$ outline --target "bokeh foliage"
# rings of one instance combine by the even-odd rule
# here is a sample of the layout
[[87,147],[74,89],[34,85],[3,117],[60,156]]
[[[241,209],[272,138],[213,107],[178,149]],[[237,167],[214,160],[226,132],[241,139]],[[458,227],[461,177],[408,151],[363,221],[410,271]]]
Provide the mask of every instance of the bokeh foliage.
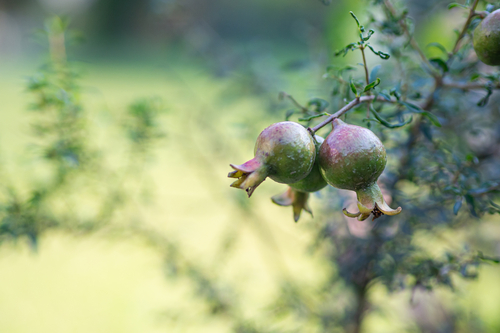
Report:
[[[469,238],[437,256],[420,238],[427,233],[438,234],[472,227],[499,213],[498,195],[500,176],[495,166],[498,161],[498,110],[495,106],[495,91],[500,85],[498,73],[478,62],[471,48],[469,36],[479,19],[473,16],[462,35],[458,30],[457,47],[451,50],[438,43],[429,45],[442,53],[429,59],[414,39],[412,22],[402,1],[365,1],[372,14],[361,16],[357,29],[364,25],[361,45],[356,37],[356,21],[345,21],[346,31],[353,30],[353,38],[339,56],[357,54],[353,64],[340,65],[337,57],[324,67],[320,92],[306,99],[282,93],[283,101],[279,104],[269,91],[276,83],[269,80],[273,64],[266,71],[256,65],[247,67],[245,75],[235,79],[228,96],[246,91],[266,101],[272,112],[236,120],[230,116],[201,111],[184,126],[200,132],[204,142],[197,142],[189,135],[177,136],[187,157],[209,174],[220,173],[212,159],[232,160],[249,154],[227,140],[227,133],[219,134],[222,123],[232,135],[252,140],[269,119],[290,119],[312,127],[327,113],[333,113],[358,96],[371,94],[378,97],[369,110],[363,103],[343,116],[347,122],[369,127],[385,142],[389,155],[389,164],[382,180],[388,196],[405,210],[400,216],[375,220],[363,234],[355,235],[349,223],[340,214],[348,196],[332,189],[321,191],[322,207],[309,227],[312,235],[311,256],[321,258],[323,264],[328,265],[326,277],[316,285],[306,285],[289,276],[279,278],[280,291],[258,315],[248,315],[246,299],[223,274],[227,259],[238,245],[241,221],[236,221],[224,231],[213,259],[191,257],[182,244],[144,221],[116,222],[133,209],[134,189],[126,181],[138,179],[154,156],[154,147],[173,138],[159,120],[167,106],[158,98],[144,98],[132,103],[118,123],[122,136],[128,140],[123,159],[128,163],[111,169],[102,151],[88,140],[92,124],[84,107],[79,71],[67,58],[65,48],[66,22],[58,17],[46,23],[45,31],[52,58],[27,82],[27,93],[31,98],[33,144],[30,148],[43,176],[35,179],[25,188],[11,179],[5,179],[0,234],[2,241],[27,238],[35,249],[39,238],[52,229],[80,234],[107,228],[141,237],[164,257],[166,276],[171,279],[186,279],[209,316],[224,318],[235,332],[359,332],[364,318],[377,307],[368,298],[370,290],[383,285],[391,292],[408,289],[418,292],[442,287],[454,289],[456,278],[475,279],[480,265],[498,262],[491,247]],[[237,192],[226,199],[253,223],[257,234],[271,244],[262,221],[267,213],[255,210],[255,205]],[[444,324],[435,321],[433,329],[446,332],[482,330],[472,322],[460,321],[457,314]],[[373,42],[373,53],[367,51],[368,63],[355,64],[362,59],[358,49],[365,42]],[[425,331],[424,320],[419,318],[406,329]],[[226,184],[206,176],[204,180],[212,190]],[[227,75],[223,61],[214,56],[217,74]],[[478,2],[467,1],[464,9],[450,7],[467,14]],[[479,2],[483,9],[491,11],[499,6]],[[72,198],[71,206],[61,204],[61,198]],[[259,64],[263,57],[257,53],[251,60]],[[90,200],[94,209],[80,208]],[[366,81],[364,66],[369,74]]]

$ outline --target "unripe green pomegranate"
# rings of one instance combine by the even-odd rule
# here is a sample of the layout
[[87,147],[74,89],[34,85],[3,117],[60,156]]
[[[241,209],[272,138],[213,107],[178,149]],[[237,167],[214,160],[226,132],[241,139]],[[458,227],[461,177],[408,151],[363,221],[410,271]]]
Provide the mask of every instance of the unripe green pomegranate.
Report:
[[350,213],[344,208],[344,214],[350,217],[357,217],[361,221],[367,219],[372,213],[374,219],[382,215],[395,215],[401,213],[401,208],[394,210],[387,205],[376,182],[383,171],[387,161],[385,148],[377,136],[371,131],[362,127],[347,124],[337,118],[333,122],[333,130],[320,147],[319,162],[323,177],[329,184],[337,188],[355,191],[357,195],[359,212],[355,214]]
[[486,16],[482,21],[475,29],[473,39],[473,47],[479,59],[487,65],[496,66],[500,65],[500,9],[499,9]]
[[301,192],[315,192],[320,190],[326,186],[327,184],[322,175],[319,164],[318,158],[321,145],[325,139],[315,134],[315,141],[316,155],[315,162],[311,171],[305,178],[295,183],[289,184],[290,187],[295,190]]
[[260,133],[256,143],[254,151],[255,157],[241,165],[230,165],[235,171],[229,173],[227,177],[239,179],[230,186],[246,190],[250,198],[255,189],[268,177],[279,183],[289,184],[298,182],[308,175],[313,167],[316,154],[315,144],[313,138],[305,128],[297,123],[287,121],[273,124]]
[[289,184],[289,188],[284,193],[272,197],[271,200],[276,204],[282,206],[292,206],[295,223],[299,220],[302,210],[309,212],[312,216],[312,211],[308,204],[309,193],[318,191],[325,187],[327,184],[321,173],[319,165],[318,158],[320,147],[324,140],[321,136],[315,135],[316,157],[315,162],[311,171],[305,178],[295,183]]

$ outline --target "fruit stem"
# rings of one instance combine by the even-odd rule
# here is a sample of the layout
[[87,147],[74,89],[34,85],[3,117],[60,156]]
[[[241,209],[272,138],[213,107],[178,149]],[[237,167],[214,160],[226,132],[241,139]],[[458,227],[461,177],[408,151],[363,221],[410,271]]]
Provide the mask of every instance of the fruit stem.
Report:
[[381,191],[377,183],[375,183],[363,189],[361,189],[356,191],[358,201],[366,207],[372,209],[376,208],[375,207],[375,203],[383,200],[382,192]]

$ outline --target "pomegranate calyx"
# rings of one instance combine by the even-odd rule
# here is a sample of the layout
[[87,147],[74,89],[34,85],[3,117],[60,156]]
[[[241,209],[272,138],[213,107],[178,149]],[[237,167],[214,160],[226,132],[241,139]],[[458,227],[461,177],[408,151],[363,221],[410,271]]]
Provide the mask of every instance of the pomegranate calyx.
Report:
[[229,164],[235,171],[230,172],[228,175],[229,178],[239,178],[229,186],[241,189],[246,191],[249,198],[256,188],[264,181],[268,174],[265,166],[254,158],[241,165],[237,165]]
[[302,210],[303,210],[309,213],[313,216],[312,210],[308,204],[309,193],[297,191],[289,187],[283,194],[276,195],[271,198],[272,202],[280,206],[292,206],[293,208],[294,221],[297,222],[301,215]]

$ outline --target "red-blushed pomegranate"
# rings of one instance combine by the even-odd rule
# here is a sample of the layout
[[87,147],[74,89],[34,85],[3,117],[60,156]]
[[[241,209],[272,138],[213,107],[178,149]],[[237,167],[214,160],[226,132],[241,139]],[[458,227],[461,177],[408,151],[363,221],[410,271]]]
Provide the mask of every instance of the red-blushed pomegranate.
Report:
[[311,171],[313,167],[316,154],[316,150],[313,138],[305,128],[297,123],[287,121],[273,124],[261,132],[256,142],[254,153],[255,157],[241,165],[230,165],[235,171],[229,173],[227,177],[234,178],[239,178],[230,186],[246,190],[249,198],[256,188],[268,177],[279,183],[289,184],[298,182],[307,176]]
[[289,184],[289,188],[284,193],[272,197],[271,200],[276,204],[282,206],[292,206],[295,223],[299,220],[302,210],[309,212],[312,216],[312,211],[308,204],[309,193],[318,191],[325,187],[327,184],[321,173],[319,165],[318,158],[320,147],[324,140],[321,136],[315,135],[316,157],[314,165],[310,173],[303,179],[295,183]]
[[323,177],[329,184],[337,188],[355,191],[357,195],[359,212],[354,214],[350,213],[344,208],[344,215],[351,217],[356,217],[361,221],[365,220],[372,214],[374,219],[382,215],[395,215],[401,213],[401,207],[394,210],[387,205],[376,182],[383,171],[387,162],[386,153],[384,146],[377,136],[371,131],[362,127],[347,124],[337,118],[333,122],[333,130],[320,147],[319,162]]

